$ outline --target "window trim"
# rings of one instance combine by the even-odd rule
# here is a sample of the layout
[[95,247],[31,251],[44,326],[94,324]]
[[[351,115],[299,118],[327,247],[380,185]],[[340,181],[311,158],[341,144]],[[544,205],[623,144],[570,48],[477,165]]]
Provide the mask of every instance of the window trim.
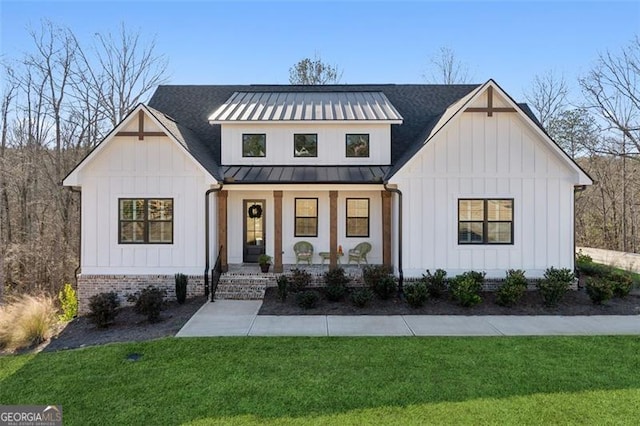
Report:
[[[370,133],[349,133],[345,134],[345,157],[348,158],[370,158],[371,147],[370,146]],[[364,136],[366,135],[367,137],[367,155],[365,156],[361,156],[349,155],[348,150],[348,144],[349,136]]]
[[[266,158],[267,154],[267,148],[266,133],[242,133],[242,142],[241,149],[242,157],[245,158]],[[253,156],[245,155],[244,145],[245,143],[245,136],[263,136],[264,138],[264,155],[260,156]]]
[[[346,198],[345,205],[345,237],[350,238],[370,238],[370,225],[371,219],[370,215],[371,211],[371,203],[370,198],[361,198],[352,197]],[[358,219],[362,219],[365,217],[355,216],[349,216],[349,210],[348,206],[350,200],[360,200],[358,201],[367,200],[367,217],[366,215],[367,223],[367,230],[366,235],[350,235],[348,223],[350,218]]]
[[[294,158],[317,158],[318,156],[318,134],[316,133],[294,133],[293,136],[293,154]],[[304,156],[296,155],[296,136],[315,136],[316,150],[314,151],[316,151],[315,155],[308,155]]]
[[[294,197],[294,237],[305,237],[309,238],[318,237],[318,232],[319,210],[319,202],[317,197]],[[299,235],[297,227],[297,218],[316,218],[315,225],[315,235]],[[297,216],[297,200],[314,200],[316,204],[316,216]]]
[[[457,225],[458,245],[514,245],[514,239],[515,203],[513,198],[458,198],[457,207]],[[510,221],[500,220],[488,220],[488,201],[511,201],[512,217]],[[460,203],[463,201],[483,201],[483,220],[460,220]],[[510,223],[510,232],[511,238],[510,242],[488,242],[488,223]],[[460,222],[469,223],[482,223],[483,235],[482,242],[460,241]]]
[[[167,197],[149,198],[140,198],[122,197],[118,199],[117,207],[118,205],[118,244],[122,244],[127,245],[131,244],[136,245],[144,245],[148,244],[153,245],[172,245],[174,242],[174,219],[175,215],[174,202],[174,198]],[[171,220],[149,220],[148,215],[148,207],[151,200],[171,201],[172,211]],[[134,201],[141,200],[143,201],[144,220],[124,220],[121,216],[121,201],[132,200]],[[144,226],[144,241],[123,241],[122,236],[122,222],[143,222]],[[171,238],[170,242],[164,241],[153,242],[149,241],[149,235],[150,223],[162,223],[165,222],[171,222]]]

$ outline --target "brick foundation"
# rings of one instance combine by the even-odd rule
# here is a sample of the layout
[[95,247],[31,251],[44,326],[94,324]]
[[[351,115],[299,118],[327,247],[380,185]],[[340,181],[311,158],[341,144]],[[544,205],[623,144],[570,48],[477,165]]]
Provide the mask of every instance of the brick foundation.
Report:
[[[89,301],[90,297],[100,293],[113,291],[117,293],[122,306],[131,304],[127,300],[128,296],[134,294],[150,285],[167,291],[167,300],[175,300],[175,279],[174,275],[85,275],[83,274],[78,276],[78,289],[79,313],[87,313]],[[201,275],[188,275],[187,297],[191,297],[204,295],[204,277]]]

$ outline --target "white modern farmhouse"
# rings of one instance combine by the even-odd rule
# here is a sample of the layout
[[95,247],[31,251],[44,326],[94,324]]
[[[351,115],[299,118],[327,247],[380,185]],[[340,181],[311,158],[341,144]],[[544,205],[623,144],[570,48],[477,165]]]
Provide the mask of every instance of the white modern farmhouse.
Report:
[[[518,104],[491,79],[482,85],[188,86],[160,86],[147,105],[138,105],[65,179],[63,184],[82,190],[81,274],[78,278],[81,304],[91,295],[103,291],[131,292],[149,284],[173,288],[174,273],[189,274],[190,294],[202,294],[217,259],[223,272],[229,265],[255,263],[262,253],[272,256],[275,273],[296,262],[335,265],[352,260],[348,250],[367,242],[371,250],[359,260],[392,266],[399,276],[419,277],[428,269],[443,268],[452,276],[471,269],[487,272],[487,277],[504,277],[505,269],[524,269],[529,277],[540,276],[549,266],[574,268],[574,191],[592,183],[588,175],[549,138],[526,105]],[[293,247],[305,241],[303,253]]]

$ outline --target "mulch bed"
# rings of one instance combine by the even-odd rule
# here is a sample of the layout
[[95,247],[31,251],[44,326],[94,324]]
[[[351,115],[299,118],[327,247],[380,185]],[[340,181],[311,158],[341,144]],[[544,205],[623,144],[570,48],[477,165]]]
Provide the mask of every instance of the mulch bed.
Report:
[[495,303],[496,294],[492,292],[481,292],[482,301],[479,305],[467,308],[460,306],[451,300],[447,295],[440,299],[430,299],[422,308],[412,308],[403,300],[396,297],[388,300],[380,300],[374,297],[370,304],[362,309],[351,305],[348,295],[340,302],[330,302],[325,299],[323,289],[314,289],[321,294],[320,300],[316,308],[306,309],[299,307],[296,301],[296,294],[290,293],[286,301],[282,303],[278,298],[276,287],[267,289],[259,315],[568,315],[640,315],[640,295],[632,294],[623,299],[614,298],[601,305],[594,305],[583,289],[567,293],[557,308],[544,307],[539,291],[527,291],[518,305],[511,307],[502,307]]
[[175,335],[182,327],[205,302],[206,298],[202,296],[186,300],[185,304],[181,305],[174,301],[167,303],[161,314],[160,321],[155,323],[149,323],[145,317],[134,312],[132,307],[125,307],[121,309],[113,324],[107,328],[97,328],[88,318],[83,316],[76,318],[67,324],[65,328],[44,347],[43,351],[54,351],[117,342],[142,341]]

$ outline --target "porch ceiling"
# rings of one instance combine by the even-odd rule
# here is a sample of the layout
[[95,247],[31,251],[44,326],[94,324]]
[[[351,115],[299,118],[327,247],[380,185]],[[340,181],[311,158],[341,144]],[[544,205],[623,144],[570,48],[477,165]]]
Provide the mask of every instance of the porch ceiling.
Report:
[[325,184],[330,183],[367,184],[381,184],[384,176],[389,170],[391,166],[223,166],[222,171],[226,183],[252,184],[269,183],[312,183]]

